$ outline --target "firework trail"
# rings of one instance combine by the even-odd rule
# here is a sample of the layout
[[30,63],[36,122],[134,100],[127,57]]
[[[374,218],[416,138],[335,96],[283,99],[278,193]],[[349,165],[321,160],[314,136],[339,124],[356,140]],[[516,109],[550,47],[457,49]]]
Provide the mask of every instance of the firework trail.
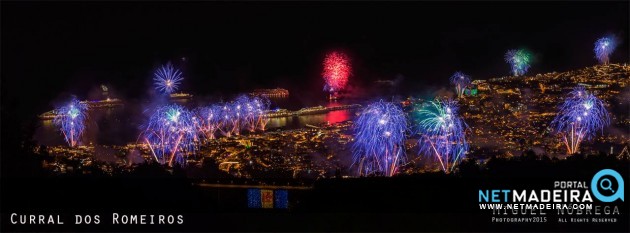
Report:
[[69,145],[70,147],[74,147],[78,144],[81,137],[85,129],[85,121],[87,117],[87,110],[88,108],[86,104],[82,103],[75,98],[73,98],[70,102],[63,106],[55,110],[56,115],[53,121],[55,125],[57,125],[64,136],[65,140]]
[[233,101],[228,103],[224,103],[221,107],[221,117],[219,130],[223,136],[230,137],[233,135],[239,135],[240,133],[243,120],[243,114],[242,116],[243,108],[239,102]]
[[170,94],[176,91],[179,87],[180,83],[183,79],[182,74],[178,69],[174,68],[170,62],[165,65],[157,69],[154,73],[154,82],[156,89],[161,92],[166,94]]
[[562,137],[567,149],[567,154],[573,154],[578,153],[580,144],[584,140],[588,140],[594,135],[597,130],[601,130],[610,124],[610,120],[609,115],[602,101],[592,94],[586,91],[583,87],[579,86],[570,92],[564,103],[559,107],[560,111],[551,124],[552,129]]
[[231,119],[233,128],[231,129],[232,133],[236,135],[240,135],[241,130],[244,125],[245,111],[245,107],[243,104],[247,102],[240,102],[244,100],[236,98],[236,101],[235,101],[231,103],[232,109],[233,114]]
[[463,158],[468,150],[468,144],[465,137],[466,124],[458,115],[458,107],[457,102],[450,100],[437,100],[429,102],[415,112],[416,129],[421,138],[419,139],[420,153],[429,156],[433,156],[440,162],[441,168],[445,173],[450,173],[461,159]]
[[220,118],[218,124],[219,131],[225,136],[229,137],[233,135],[239,135],[241,131],[246,130],[253,132],[258,129],[264,131],[267,123],[270,121],[266,114],[269,110],[270,103],[268,99],[257,97],[250,97],[246,95],[240,95],[232,102],[224,104],[220,109]]
[[511,67],[514,76],[519,76],[523,75],[527,72],[530,67],[530,65],[532,58],[532,54],[527,51],[523,49],[518,49],[520,50],[510,50],[506,52],[505,57],[505,61],[509,63]]
[[145,142],[150,149],[157,162],[171,166],[175,163],[185,165],[187,157],[196,150],[195,142],[197,139],[197,128],[195,125],[195,117],[191,112],[178,105],[175,104],[161,107],[154,111],[148,122],[142,135]]
[[241,118],[244,122],[240,124],[245,128],[251,132],[253,132],[258,129],[265,131],[264,130],[269,120],[266,114],[269,110],[270,102],[266,98],[256,97],[249,97],[245,95],[237,97],[236,101],[239,105],[243,107],[243,117]]
[[351,65],[348,57],[346,54],[339,52],[332,52],[327,54],[324,60],[323,65],[323,69],[322,76],[325,81],[325,91],[332,93],[334,93],[344,89],[348,81],[348,79],[351,73]]
[[246,95],[239,95],[234,101],[220,105],[213,105],[209,107],[200,108],[196,111],[199,118],[198,123],[200,131],[205,134],[206,139],[214,139],[215,132],[219,131],[224,136],[229,137],[233,135],[238,135],[242,130],[246,130],[253,132],[259,129],[264,131],[269,119],[266,114],[269,109],[270,103],[266,98],[254,97],[250,97]]
[[196,115],[196,119],[195,123],[197,127],[199,132],[203,134],[206,139],[215,139],[216,133],[220,126],[221,120],[221,112],[222,108],[217,105],[212,105],[208,107],[203,107],[196,109],[195,113]]
[[460,99],[463,96],[465,88],[471,83],[470,77],[467,75],[461,72],[455,72],[450,78],[450,82],[454,85],[456,89],[457,95]]
[[251,132],[255,132],[256,126],[257,112],[255,102],[254,104],[253,99],[246,95],[241,95],[236,98],[235,102],[237,103],[237,109],[239,110],[240,116],[239,121],[240,121],[239,125],[241,126],[240,130],[246,129]]
[[400,165],[405,162],[405,151],[404,142],[406,138],[405,133],[407,129],[407,122],[401,107],[389,102],[380,101],[371,104],[365,108],[359,116],[354,125],[354,129],[355,141],[353,147],[353,164],[358,164],[359,174],[364,175],[379,174],[387,176],[391,176],[397,173]]
[[595,51],[595,56],[601,64],[608,64],[609,62],[609,56],[613,53],[617,46],[617,42],[615,38],[613,37],[604,37],[599,39],[595,42],[594,53]]
[[234,134],[235,134],[234,130],[235,128],[233,119],[235,114],[232,110],[232,105],[229,103],[225,103],[220,106],[219,112],[220,110],[219,130],[223,136],[230,137]]
[[253,104],[255,107],[256,124],[256,128],[263,131],[266,129],[266,126],[270,120],[268,116],[266,114],[269,112],[270,108],[270,101],[266,98],[254,97]]

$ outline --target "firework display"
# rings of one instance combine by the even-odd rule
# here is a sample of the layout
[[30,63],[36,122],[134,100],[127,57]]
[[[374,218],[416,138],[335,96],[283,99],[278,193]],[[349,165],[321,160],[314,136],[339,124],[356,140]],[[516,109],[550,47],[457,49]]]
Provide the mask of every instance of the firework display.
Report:
[[181,82],[183,78],[181,71],[173,67],[173,66],[170,62],[154,71],[154,82],[156,90],[166,94],[170,94],[174,92],[178,89]]
[[537,3],[454,2],[364,3],[358,2],[290,4],[226,3],[218,1],[205,4],[71,4],[5,3],[3,29],[6,33],[2,79],[2,123],[0,204],[4,218],[0,232],[83,231],[336,231],[401,231],[432,232],[557,231],[630,232],[629,210],[625,197],[630,171],[630,30],[630,0],[620,1]]
[[599,39],[595,42],[594,53],[595,51],[595,56],[601,64],[608,64],[609,62],[609,57],[614,51],[617,45],[617,40],[613,37],[604,37]]
[[232,129],[232,133],[236,135],[240,135],[241,130],[245,124],[244,119],[245,121],[245,107],[243,104],[247,102],[241,98],[244,96],[239,96],[239,97],[229,105],[228,106],[232,115],[229,119],[231,122]]
[[219,108],[220,113],[219,130],[223,136],[229,137],[233,134],[235,134],[239,132],[237,125],[233,124],[239,120],[237,119],[233,119],[237,117],[235,115],[235,111],[232,110],[232,105],[228,103],[223,105]]
[[198,108],[195,112],[196,116],[196,121],[194,122],[196,126],[200,133],[207,139],[215,139],[217,130],[219,130],[220,125],[221,121],[221,107],[217,105],[210,105],[212,106]]
[[405,154],[404,142],[406,138],[405,133],[407,129],[407,122],[405,116],[401,107],[389,102],[380,101],[371,104],[362,111],[355,123],[354,128],[354,136],[353,154],[354,164],[358,165],[359,175],[378,175],[391,176],[397,173],[400,165],[406,161]]
[[333,93],[337,92],[344,89],[348,81],[348,79],[351,73],[351,65],[348,57],[346,54],[339,52],[332,52],[327,54],[324,60],[323,65],[323,69],[322,76],[325,81],[325,85],[324,90]]
[[415,119],[417,123],[416,129],[421,138],[419,139],[420,153],[429,156],[435,157],[439,162],[443,171],[447,173],[451,172],[457,164],[465,155],[468,150],[468,144],[465,137],[465,130],[467,127],[465,123],[458,115],[458,107],[457,102],[450,100],[434,100],[421,107],[415,114]]
[[461,98],[463,96],[465,88],[471,83],[471,80],[469,76],[461,72],[455,72],[450,78],[450,82],[455,86],[456,90],[457,96]]
[[[219,164],[239,164],[238,170],[248,164],[254,169],[265,167],[286,163],[294,168],[293,176],[302,176],[301,171],[305,169],[307,176],[313,169],[298,162],[276,158],[278,153],[305,154],[324,148],[351,146],[353,166],[357,166],[359,176],[392,176],[400,172],[439,168],[445,173],[454,172],[461,160],[473,153],[482,155],[502,144],[506,144],[505,154],[511,156],[552,140],[542,140],[540,135],[527,135],[549,129],[547,124],[524,120],[519,117],[537,114],[544,116],[555,104],[559,90],[575,87],[575,83],[565,86],[557,80],[575,81],[582,85],[574,89],[560,107],[560,112],[551,123],[553,130],[566,146],[568,154],[578,154],[581,142],[588,140],[611,122],[603,102],[584,88],[593,88],[599,91],[625,85],[617,75],[626,75],[628,65],[595,66],[576,73],[566,72],[561,75],[556,73],[541,74],[525,79],[505,77],[475,80],[459,70],[448,78],[455,89],[459,102],[453,99],[436,99],[428,102],[411,95],[402,101],[401,95],[391,97],[399,102],[377,101],[356,112],[349,110],[362,107],[354,101],[364,101],[373,89],[367,89],[360,95],[354,95],[342,104],[330,103],[326,106],[304,106],[298,111],[282,109],[286,103],[278,102],[276,110],[270,111],[271,102],[260,88],[249,94],[242,94],[225,102],[201,104],[188,93],[175,93],[183,80],[182,73],[169,62],[155,70],[153,80],[158,91],[172,98],[166,99],[159,95],[151,105],[160,106],[151,110],[136,141],[144,158],[150,158],[165,166],[184,165],[197,159],[191,158],[199,148],[210,149],[204,156],[212,155],[214,145],[231,152],[229,159],[218,157]],[[54,119],[55,126],[60,128],[69,147],[80,145],[87,118],[87,109],[111,108],[120,104],[107,96],[106,100],[72,101],[65,106],[39,115],[43,119]],[[345,88],[351,73],[351,65],[347,54],[335,51],[325,55],[322,75],[326,82],[325,90],[334,98]],[[508,50],[504,59],[510,64],[514,76],[525,75],[533,59],[532,54],[524,49]],[[423,168],[408,166],[407,152],[416,154],[415,147],[405,148],[405,140],[409,135],[418,140],[419,154],[436,160]],[[602,64],[607,62],[616,45],[614,38],[605,37],[596,41],[595,52]],[[281,118],[273,123],[283,134],[252,134],[266,130],[270,117]],[[468,127],[464,119],[476,129],[467,138],[475,137],[474,148],[470,153],[466,135]],[[553,146],[544,145],[536,148],[564,154],[564,150],[556,140]],[[262,154],[273,155],[269,161],[257,160],[250,157]],[[618,93],[619,89],[602,95],[608,98]],[[397,85],[398,80],[377,81]],[[324,177],[328,171],[316,167]],[[255,144],[253,151],[240,151],[242,146],[249,150]],[[326,160],[332,160],[335,153],[330,153]],[[510,112],[513,116],[495,116]],[[309,143],[291,143],[293,139]],[[347,129],[353,129],[353,136],[348,135]],[[174,101],[185,105],[166,104]],[[537,84],[541,92],[532,90]],[[283,151],[274,147],[291,148]],[[459,103],[466,104],[461,111]],[[102,92],[108,92],[105,87],[101,86]],[[226,170],[234,169],[229,165]],[[326,164],[326,169],[333,167]]]
[[551,127],[562,137],[567,149],[567,154],[574,154],[579,152],[580,143],[584,140],[588,140],[594,135],[597,130],[601,130],[610,124],[609,115],[605,107],[603,102],[591,93],[587,92],[584,87],[579,86],[570,92],[564,103],[560,107],[558,114],[552,122]]
[[511,67],[514,76],[519,76],[523,75],[527,72],[530,67],[530,64],[532,60],[532,55],[527,50],[521,49],[517,49],[519,50],[510,50],[506,52],[505,57],[505,61],[509,63]]
[[255,114],[255,118],[256,126],[258,129],[263,131],[266,130],[267,124],[268,124],[270,120],[268,116],[266,114],[269,110],[270,104],[269,100],[264,98],[256,98],[256,100],[254,103],[256,107],[255,108],[256,113]]
[[269,110],[270,103],[268,99],[259,97],[250,97],[246,95],[239,95],[234,101],[218,105],[217,104],[206,107],[198,108],[195,112],[197,116],[196,126],[206,139],[215,139],[217,130],[224,136],[229,137],[233,135],[239,135],[241,131],[246,130],[250,132],[254,132],[258,130],[264,131],[269,120],[266,114]]
[[85,121],[87,117],[87,110],[88,108],[86,104],[82,103],[75,98],[73,98],[70,102],[54,111],[58,112],[53,121],[60,129],[66,141],[70,147],[74,147],[78,145],[80,139],[85,129]]
[[268,100],[263,98],[257,97],[251,97],[244,95],[240,95],[235,101],[237,104],[237,110],[240,111],[236,114],[241,114],[240,118],[242,122],[240,125],[245,129],[253,133],[256,129],[264,130],[269,120],[265,115],[265,112],[268,111],[270,104]]
[[161,107],[156,109],[148,121],[141,136],[157,162],[171,166],[175,163],[185,165],[187,157],[193,154],[200,142],[200,138],[215,139],[218,132],[227,137],[238,134],[243,130],[256,131],[257,129],[264,130],[268,120],[266,113],[269,107],[269,103],[266,99],[241,95],[232,102],[219,105],[215,104],[205,107],[200,107],[190,111],[179,105],[174,104]]
[[149,148],[157,162],[171,166],[175,163],[185,165],[187,157],[195,152],[195,141],[198,139],[197,134],[197,128],[195,125],[195,117],[191,112],[176,104],[161,107],[155,110],[145,127],[142,137],[146,144]]

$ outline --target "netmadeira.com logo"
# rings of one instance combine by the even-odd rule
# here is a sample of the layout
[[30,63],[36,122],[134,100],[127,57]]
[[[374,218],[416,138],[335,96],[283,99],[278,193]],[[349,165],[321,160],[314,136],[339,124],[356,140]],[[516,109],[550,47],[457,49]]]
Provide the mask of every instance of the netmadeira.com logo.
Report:
[[[624,181],[622,177],[619,173],[614,170],[610,169],[603,169],[594,175],[590,183],[591,191],[598,200],[602,202],[613,202],[619,199],[624,202]],[[613,186],[616,182],[617,187],[613,189]],[[612,183],[611,178],[617,181]]]
[[[550,188],[544,189],[479,189],[478,196],[480,210],[487,210],[492,212],[491,222],[499,223],[536,223],[555,222],[563,224],[582,223],[616,223],[621,214],[619,204],[624,203],[624,179],[617,171],[610,169],[604,169],[597,172],[589,182],[585,180],[557,180],[549,183]],[[551,218],[547,213],[555,213]]]
[[553,181],[553,189],[533,189],[529,190],[525,189],[521,190],[501,189],[480,189],[478,198],[480,203],[508,203],[512,202],[521,203],[527,202],[548,203],[570,203],[593,202],[593,196],[599,201],[607,203],[619,200],[624,201],[624,181],[621,175],[613,169],[602,169],[594,175],[589,184],[585,181]]

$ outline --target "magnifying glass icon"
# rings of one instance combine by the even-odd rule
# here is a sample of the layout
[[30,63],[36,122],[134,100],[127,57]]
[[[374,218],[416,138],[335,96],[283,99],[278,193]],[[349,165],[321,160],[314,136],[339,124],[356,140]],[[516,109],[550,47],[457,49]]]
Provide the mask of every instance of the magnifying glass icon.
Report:
[[[600,181],[600,187],[604,190],[609,190],[613,192],[614,193],[616,192],[611,188],[612,184],[612,182],[607,178],[605,178]],[[607,185],[604,184],[606,181]]]

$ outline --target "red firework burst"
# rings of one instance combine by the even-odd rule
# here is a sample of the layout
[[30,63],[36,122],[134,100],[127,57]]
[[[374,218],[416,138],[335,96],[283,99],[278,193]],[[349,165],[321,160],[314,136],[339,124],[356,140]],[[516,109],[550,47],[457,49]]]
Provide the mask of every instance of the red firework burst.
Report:
[[330,52],[325,58],[323,64],[323,70],[322,75],[326,83],[326,90],[331,92],[335,92],[343,89],[346,85],[349,77],[351,73],[351,65],[347,55],[343,53],[339,52]]

